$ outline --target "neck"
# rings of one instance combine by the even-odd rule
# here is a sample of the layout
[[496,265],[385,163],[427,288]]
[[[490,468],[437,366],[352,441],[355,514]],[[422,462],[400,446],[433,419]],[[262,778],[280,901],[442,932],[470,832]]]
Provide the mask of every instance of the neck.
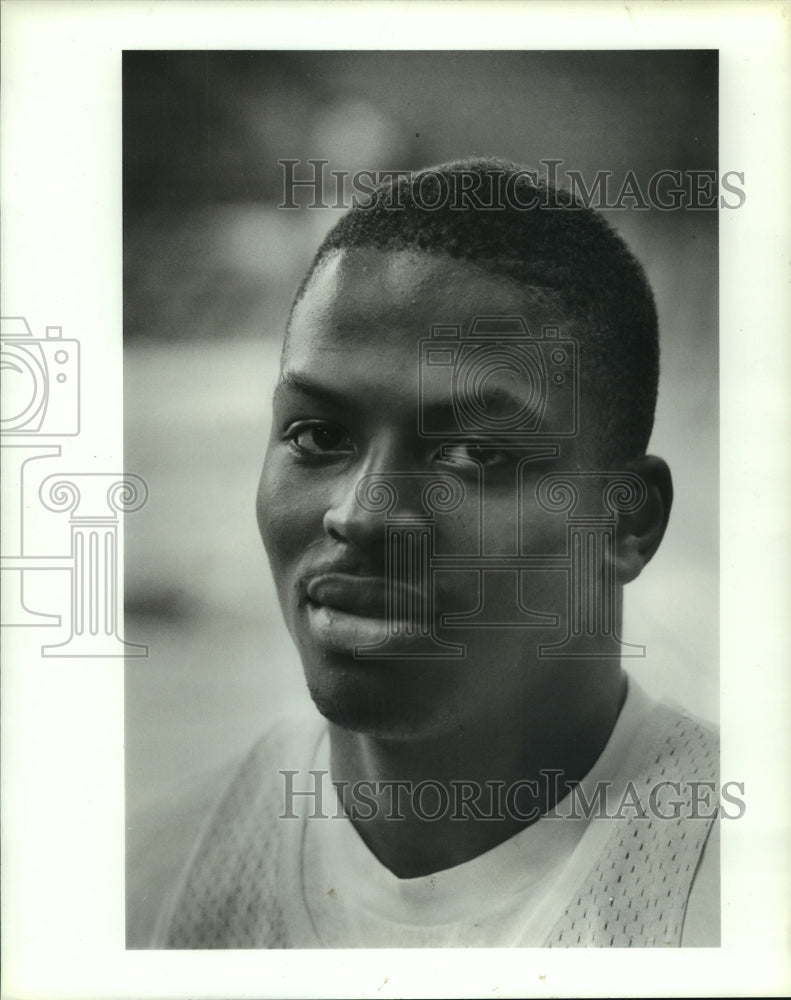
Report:
[[[481,721],[465,721],[452,732],[403,740],[347,730],[330,724],[332,774],[344,809],[367,846],[384,865],[400,878],[418,877],[461,864],[496,846],[539,818],[591,769],[613,730],[625,696],[626,679],[618,664],[594,665],[588,661],[557,665],[541,689],[515,700],[511,712]],[[368,802],[362,808],[359,791]]]

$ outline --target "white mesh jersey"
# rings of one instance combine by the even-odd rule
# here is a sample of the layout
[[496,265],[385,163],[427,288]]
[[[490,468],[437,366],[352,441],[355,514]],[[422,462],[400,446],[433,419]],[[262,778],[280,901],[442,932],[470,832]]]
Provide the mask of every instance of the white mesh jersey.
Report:
[[[422,878],[398,879],[372,855],[347,818],[338,818],[334,792],[329,780],[329,741],[322,723],[279,724],[253,748],[206,826],[161,926],[156,945],[171,948],[466,947],[666,947],[689,943],[681,938],[691,890],[714,820],[718,798],[718,742],[713,728],[669,705],[653,702],[631,680],[627,699],[606,747],[574,796],[567,796],[555,809],[502,844],[464,864]],[[280,819],[286,808],[282,770],[298,771],[293,788],[312,789],[311,769],[325,773],[321,809],[328,819],[307,818],[316,812],[315,795],[292,799],[297,818]],[[597,790],[606,790],[603,809],[596,799]]]

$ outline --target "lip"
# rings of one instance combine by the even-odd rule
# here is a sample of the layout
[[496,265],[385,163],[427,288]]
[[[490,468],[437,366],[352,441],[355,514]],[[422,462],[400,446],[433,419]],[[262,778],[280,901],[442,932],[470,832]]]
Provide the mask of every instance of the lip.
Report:
[[308,602],[358,616],[381,619],[389,618],[394,620],[419,617],[426,603],[426,593],[406,584],[398,584],[391,590],[386,579],[380,576],[331,571],[312,576],[303,587]]
[[[397,633],[396,645],[405,649],[413,645],[417,638],[414,627],[407,628],[405,616],[400,613],[388,615],[388,581],[382,577],[332,571],[311,576],[303,585],[311,630],[316,640],[324,647],[341,652],[355,652],[362,647],[379,645],[388,640],[392,643]],[[407,586],[400,586],[392,596],[399,613],[409,608],[417,615],[422,597],[419,591]]]
[[309,602],[357,616],[382,619],[386,616],[387,600],[387,583],[383,577],[361,575],[339,572],[325,572],[310,579],[307,583],[305,590]]
[[355,655],[366,647],[382,645],[388,637],[388,624],[385,619],[353,614],[324,605],[309,603],[308,608],[308,616],[312,635],[321,647],[338,652]]

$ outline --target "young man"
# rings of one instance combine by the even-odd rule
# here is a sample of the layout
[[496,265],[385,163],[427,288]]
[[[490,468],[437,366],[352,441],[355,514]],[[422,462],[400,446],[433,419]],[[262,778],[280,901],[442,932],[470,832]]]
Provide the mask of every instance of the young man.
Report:
[[[371,205],[355,207],[325,239],[298,293],[286,332],[271,438],[258,492],[257,517],[287,624],[299,651],[310,693],[323,719],[278,725],[255,748],[212,816],[165,923],[168,947],[654,946],[719,943],[718,857],[713,839],[718,753],[714,733],[670,706],[655,704],[625,676],[620,657],[640,652],[620,640],[622,587],[639,574],[661,543],[671,507],[672,479],[663,460],[646,455],[657,391],[658,335],[652,295],[639,264],[603,219],[511,164],[488,160],[446,165],[377,189]],[[478,203],[461,196],[473,183]]]

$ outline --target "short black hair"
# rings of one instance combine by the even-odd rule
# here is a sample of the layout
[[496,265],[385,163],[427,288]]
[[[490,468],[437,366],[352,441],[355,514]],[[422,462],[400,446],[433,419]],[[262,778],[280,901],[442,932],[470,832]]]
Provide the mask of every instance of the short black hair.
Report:
[[[377,184],[368,202],[355,205],[330,231],[317,251],[294,300],[299,302],[316,267],[332,252],[364,248],[392,251],[421,251],[470,262],[494,274],[511,278],[531,293],[547,294],[561,307],[563,319],[573,322],[580,345],[581,427],[594,437],[599,462],[629,461],[644,454],[652,431],[658,386],[659,362],[658,324],[653,294],[641,265],[622,239],[600,214],[576,200],[566,190],[552,186],[529,167],[492,157],[449,162]],[[473,180],[477,201],[495,208],[481,208],[462,196]]]

